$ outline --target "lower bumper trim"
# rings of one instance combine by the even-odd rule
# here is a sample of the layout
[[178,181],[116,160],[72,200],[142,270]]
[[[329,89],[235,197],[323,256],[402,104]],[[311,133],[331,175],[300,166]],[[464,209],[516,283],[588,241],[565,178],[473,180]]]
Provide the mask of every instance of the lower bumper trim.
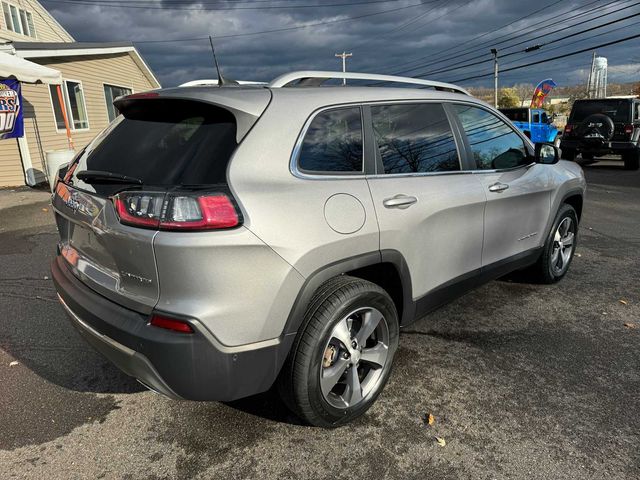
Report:
[[164,381],[147,358],[143,355],[99,332],[84,321],[69,307],[62,297],[58,294],[59,301],[72,321],[73,325],[85,339],[90,344],[125,373],[135,378],[147,388],[173,399],[182,399]]

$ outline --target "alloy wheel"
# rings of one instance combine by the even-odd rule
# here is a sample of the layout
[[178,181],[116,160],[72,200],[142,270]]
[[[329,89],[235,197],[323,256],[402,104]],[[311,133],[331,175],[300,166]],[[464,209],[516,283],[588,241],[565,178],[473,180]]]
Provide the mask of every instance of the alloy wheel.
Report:
[[343,318],[334,326],[323,352],[323,357],[320,368],[320,385],[323,397],[333,407],[342,409],[354,407],[367,398],[378,386],[388,365],[389,345],[389,328],[383,314],[373,307],[364,307],[351,312]]
[[550,261],[552,270],[555,276],[561,276],[567,269],[573,252],[575,237],[575,225],[573,221],[570,217],[565,217],[560,223],[554,235],[551,258]]

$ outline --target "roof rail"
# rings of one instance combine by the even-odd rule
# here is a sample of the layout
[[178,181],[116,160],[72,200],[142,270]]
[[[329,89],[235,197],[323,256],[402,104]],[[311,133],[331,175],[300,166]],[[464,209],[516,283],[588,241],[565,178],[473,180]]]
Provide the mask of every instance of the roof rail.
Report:
[[269,86],[273,88],[280,88],[298,80],[297,86],[319,86],[328,80],[335,79],[369,80],[380,82],[390,82],[419,85],[431,87],[437,90],[450,91],[470,95],[468,91],[456,85],[442,82],[406,77],[387,75],[364,73],[323,71],[295,71],[279,76],[270,82]]

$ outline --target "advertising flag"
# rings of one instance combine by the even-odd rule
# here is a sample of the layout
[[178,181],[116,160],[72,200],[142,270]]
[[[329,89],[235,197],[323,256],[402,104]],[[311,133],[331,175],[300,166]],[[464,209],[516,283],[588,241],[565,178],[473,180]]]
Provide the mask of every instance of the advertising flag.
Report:
[[14,79],[2,79],[0,82],[0,139],[17,138],[23,136],[24,128],[21,88],[20,82]]
[[545,99],[552,89],[556,87],[556,83],[551,79],[547,79],[540,82],[535,89],[531,103],[530,108],[541,108],[543,103]]

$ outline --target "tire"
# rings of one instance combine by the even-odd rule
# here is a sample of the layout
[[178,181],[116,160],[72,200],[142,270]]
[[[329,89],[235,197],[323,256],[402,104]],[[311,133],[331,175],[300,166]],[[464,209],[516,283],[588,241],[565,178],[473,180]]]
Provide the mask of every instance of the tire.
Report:
[[[523,273],[526,279],[535,283],[551,284],[559,281],[566,275],[576,249],[578,236],[578,221],[576,212],[574,208],[567,204],[563,204],[560,208],[557,214],[550,232],[547,237],[541,254],[536,263]],[[572,235],[572,240],[568,253],[566,246],[566,237],[560,229],[566,225],[569,221],[569,230]],[[558,268],[559,262],[562,262],[562,267]]]
[[590,161],[594,159],[594,155],[589,153],[582,153],[581,155],[582,159]]
[[625,170],[638,170],[640,167],[640,150],[635,150],[631,152],[625,153],[622,157],[624,162],[624,166]]
[[[330,428],[341,426],[364,414],[375,401],[383,389],[390,375],[394,355],[397,349],[399,332],[398,315],[394,304],[387,292],[377,285],[361,279],[341,275],[324,283],[314,295],[309,304],[300,330],[278,380],[278,389],[285,404],[304,421],[315,426]],[[375,328],[362,342],[363,337],[375,323]],[[370,361],[375,358],[379,365]],[[355,339],[356,343],[345,345]]]
[[576,155],[576,151],[573,149],[561,149],[561,157],[566,160],[571,161],[575,161]]

